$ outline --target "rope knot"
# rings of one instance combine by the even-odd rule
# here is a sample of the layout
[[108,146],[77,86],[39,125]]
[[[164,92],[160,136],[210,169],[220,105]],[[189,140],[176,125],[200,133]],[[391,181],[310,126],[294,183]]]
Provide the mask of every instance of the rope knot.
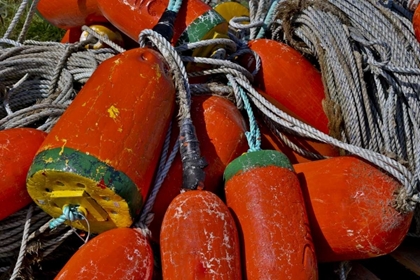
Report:
[[52,220],[49,225],[50,229],[54,229],[68,220],[72,222],[77,220],[81,220],[86,218],[87,214],[86,210],[82,207],[77,205],[67,205],[67,204],[63,206],[63,214],[59,217],[57,218]]

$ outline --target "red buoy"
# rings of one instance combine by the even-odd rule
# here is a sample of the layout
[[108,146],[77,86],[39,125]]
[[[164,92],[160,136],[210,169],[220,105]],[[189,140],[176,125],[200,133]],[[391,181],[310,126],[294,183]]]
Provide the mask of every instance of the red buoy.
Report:
[[47,135],[45,132],[30,128],[13,128],[0,131],[0,206],[0,220],[5,218],[26,206],[30,204],[32,200],[26,189],[26,176],[37,151]]
[[293,113],[304,122],[327,134],[329,133],[328,124],[328,119],[323,109],[322,102],[325,97],[324,89],[320,72],[298,52],[289,46],[285,44],[272,40],[266,39],[259,39],[248,42],[249,47],[259,55],[261,60],[261,69],[255,78],[255,85],[277,101],[288,110]]
[[297,177],[292,166],[284,154],[276,151],[264,150],[245,154],[238,158],[228,165],[224,174],[225,180],[225,186],[226,202],[237,221],[241,242],[244,273],[247,279],[318,279],[317,264],[303,198]]
[[241,279],[241,270],[238,234],[234,221],[227,206],[214,194],[208,191],[192,190],[178,195],[171,203],[164,217],[160,241],[161,250],[162,272],[164,280],[179,279],[213,279],[236,280]]
[[116,228],[100,234],[81,247],[70,259],[54,279],[57,280],[72,280],[76,279],[81,280],[101,279],[106,280],[122,279],[143,280],[151,280],[153,273],[153,252],[147,239],[138,229],[124,228]]
[[413,213],[401,214],[393,207],[395,200],[395,194],[402,187],[400,183],[374,166],[356,157],[350,156],[343,156],[334,158],[293,165],[298,176],[306,202],[307,210],[318,260],[322,262],[326,262],[370,258],[390,253],[400,244],[407,233],[412,219]]
[[[137,48],[117,55],[101,63],[53,128],[39,150],[29,172],[27,183],[28,191],[35,202],[45,211],[54,217],[61,216],[63,207],[67,204],[82,207],[86,210],[91,232],[100,232],[116,227],[127,227],[131,225],[135,216],[139,213],[148,194],[172,115],[175,101],[175,92],[173,82],[167,71],[168,67],[159,53],[149,48]],[[85,221],[74,221],[71,225],[84,230],[88,230]]]

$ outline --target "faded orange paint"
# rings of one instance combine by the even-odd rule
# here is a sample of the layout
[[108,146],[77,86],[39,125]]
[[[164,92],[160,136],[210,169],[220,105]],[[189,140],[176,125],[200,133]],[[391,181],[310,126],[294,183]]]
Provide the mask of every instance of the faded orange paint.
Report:
[[238,233],[233,219],[226,205],[214,194],[208,191],[192,190],[178,195],[171,203],[166,213],[162,226],[162,232],[160,241],[163,279],[167,280],[176,279],[204,279],[236,280],[241,279],[241,269]]
[[[93,156],[100,160],[125,173],[138,187],[144,200],[147,196],[168,127],[173,114],[175,99],[175,91],[171,77],[164,71],[165,67],[162,56],[153,50],[137,48],[127,51],[105,61],[99,66],[54,127],[38,152],[48,149],[59,148],[71,148]],[[138,79],[137,72],[142,72],[149,79]]]
[[402,187],[400,183],[371,164],[356,157],[346,156],[293,165],[300,181],[305,200],[318,260],[322,262],[329,262],[346,260],[370,258],[390,253],[401,243],[409,228],[412,219],[413,213],[401,214],[392,206],[395,201],[395,193]]
[[13,128],[0,131],[0,207],[0,220],[5,218],[31,203],[32,200],[26,189],[26,176],[37,150],[44,140],[47,135],[45,132],[30,128]]
[[101,279],[106,280],[121,279],[144,280],[148,280],[152,279],[153,269],[153,252],[147,239],[138,229],[124,228],[116,228],[100,234],[81,247],[71,258],[61,270],[55,278],[57,280],[72,280],[76,279],[81,280]]
[[244,279],[309,279],[313,280],[318,279],[317,264],[303,198],[297,176],[287,168],[272,165],[270,166],[248,168],[238,173],[225,182],[226,203],[236,219],[240,236],[242,252],[242,259]]
[[[298,52],[289,46],[279,42],[267,39],[258,39],[248,43],[249,47],[259,55],[261,59],[261,69],[255,78],[255,83],[256,87],[262,90],[267,94],[279,102],[285,108],[296,115],[299,119],[325,133],[328,134],[328,120],[325,114],[322,106],[322,102],[325,97],[324,89],[321,75],[313,65],[308,61]],[[242,63],[247,67],[251,67],[246,61]]]

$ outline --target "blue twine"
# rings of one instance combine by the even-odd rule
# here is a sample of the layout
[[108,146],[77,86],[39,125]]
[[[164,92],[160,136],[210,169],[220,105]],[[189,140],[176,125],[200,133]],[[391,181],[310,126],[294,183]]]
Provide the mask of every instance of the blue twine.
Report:
[[71,205],[67,205],[63,206],[63,214],[59,217],[54,219],[50,222],[49,227],[51,229],[55,228],[62,224],[67,220],[71,221],[80,220],[85,218],[83,214],[78,211],[78,206]]
[[245,135],[247,139],[249,147],[248,152],[252,152],[261,150],[261,135],[255,118],[252,109],[251,105],[248,98],[243,89],[241,86],[238,86],[240,93],[242,99],[244,104],[244,107],[248,116],[250,125],[250,131],[245,132]]
[[256,37],[256,39],[258,39],[263,38],[263,37],[268,26],[273,20],[277,6],[279,2],[279,0],[276,0],[272,2],[268,12],[264,20],[263,26],[260,30]]

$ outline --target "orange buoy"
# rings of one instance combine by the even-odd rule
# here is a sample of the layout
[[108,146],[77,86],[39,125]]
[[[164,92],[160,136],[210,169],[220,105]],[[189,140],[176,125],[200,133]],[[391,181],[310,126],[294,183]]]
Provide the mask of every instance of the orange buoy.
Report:
[[70,259],[61,270],[55,278],[55,280],[71,280],[76,279],[81,280],[102,279],[107,280],[121,279],[148,280],[152,279],[153,271],[153,252],[147,239],[138,229],[124,228],[116,228],[100,234],[81,247]]
[[[97,0],[98,6],[103,15],[115,26],[124,33],[137,42],[140,32],[144,29],[149,29],[154,27],[159,21],[168,5],[169,0],[161,1],[152,0],[140,1],[129,0],[127,1]],[[211,9],[211,7],[200,0],[184,0],[180,10],[176,16],[174,27],[173,42],[176,43],[179,39],[184,42],[195,42],[204,39],[209,39],[214,37],[227,36],[227,23],[218,13]]]
[[[105,61],[99,66],[51,131],[38,152],[28,174],[27,184],[28,192],[36,203],[45,211],[54,217],[59,217],[62,213],[62,209],[67,205],[77,206],[83,213],[87,212],[87,218],[92,232],[100,232],[116,227],[127,227],[131,225],[134,217],[139,213],[147,196],[172,115],[175,101],[175,92],[173,82],[167,72],[167,67],[161,55],[152,49],[138,48],[117,55]],[[87,224],[83,221],[76,221],[71,224],[76,228],[87,230]]]
[[[216,96],[192,96],[191,117],[195,126],[198,139],[200,143],[200,149],[208,164],[204,170],[206,174],[204,184],[206,190],[216,193],[222,190],[223,183],[223,173],[227,165],[234,159],[247,150],[248,146],[247,141],[245,136],[246,126],[245,122],[241,114],[234,104],[222,97]],[[182,185],[182,163],[179,153],[173,163],[157,195],[152,211],[154,218],[149,228],[152,232],[152,239],[159,243],[161,224],[166,211],[172,200],[180,193]],[[174,125],[172,132],[173,143],[179,134],[179,127]]]
[[90,25],[95,23],[108,22],[102,15],[97,6],[97,0],[91,0],[80,1],[74,0],[63,0],[59,1],[53,0],[40,0],[37,5],[37,9],[40,15],[47,21],[55,26],[65,29],[68,29],[85,25]]
[[414,32],[418,42],[420,43],[420,5],[418,5],[414,12],[413,19],[413,26]]
[[323,262],[370,258],[390,253],[401,243],[407,232],[412,218],[412,213],[402,214],[392,207],[395,201],[395,192],[401,188],[400,183],[370,164],[356,157],[350,156],[340,157],[293,165],[300,181],[305,199],[318,261]]
[[225,204],[213,193],[201,190],[192,190],[178,195],[171,203],[165,215],[163,222],[160,242],[161,248],[162,273],[165,280],[176,279],[229,279],[236,280],[241,279],[240,253],[238,235],[234,220]]
[[[328,134],[328,119],[323,110],[322,102],[325,97],[324,89],[321,75],[310,62],[305,59],[301,54],[289,46],[279,42],[267,39],[259,39],[248,42],[248,44],[251,50],[255,51],[261,58],[261,69],[255,78],[255,83],[256,87],[262,90],[267,94],[276,100],[285,108],[296,115],[297,118],[325,133]],[[243,65],[249,68],[249,65]]]
[[82,31],[81,27],[74,27],[66,30],[66,31],[60,42],[63,43],[74,43],[79,41],[82,33]]
[[37,150],[44,140],[47,134],[42,131],[30,128],[13,128],[0,131],[0,205],[0,220],[5,218],[26,206],[30,204],[32,200],[26,189],[26,176]]
[[225,180],[225,186],[226,202],[237,222],[242,248],[244,274],[247,279],[317,279],[317,263],[315,255],[303,198],[297,177],[292,166],[285,155],[276,151],[263,150],[254,152],[250,152],[241,156],[228,165],[224,174]]
[[[261,132],[261,149],[270,149],[279,151],[285,154],[292,164],[293,164],[311,161],[311,159],[304,156],[294,151],[290,148],[273,133],[263,122],[264,121],[259,121],[260,125],[259,127]],[[334,157],[341,155],[338,149],[331,145],[306,138],[293,135],[289,133],[283,131],[282,133],[293,143],[300,148],[307,151],[317,154],[329,157]],[[261,90],[257,90],[260,94],[275,106],[291,116],[302,121],[295,113],[291,111],[286,108],[276,100],[270,96],[266,94]]]

